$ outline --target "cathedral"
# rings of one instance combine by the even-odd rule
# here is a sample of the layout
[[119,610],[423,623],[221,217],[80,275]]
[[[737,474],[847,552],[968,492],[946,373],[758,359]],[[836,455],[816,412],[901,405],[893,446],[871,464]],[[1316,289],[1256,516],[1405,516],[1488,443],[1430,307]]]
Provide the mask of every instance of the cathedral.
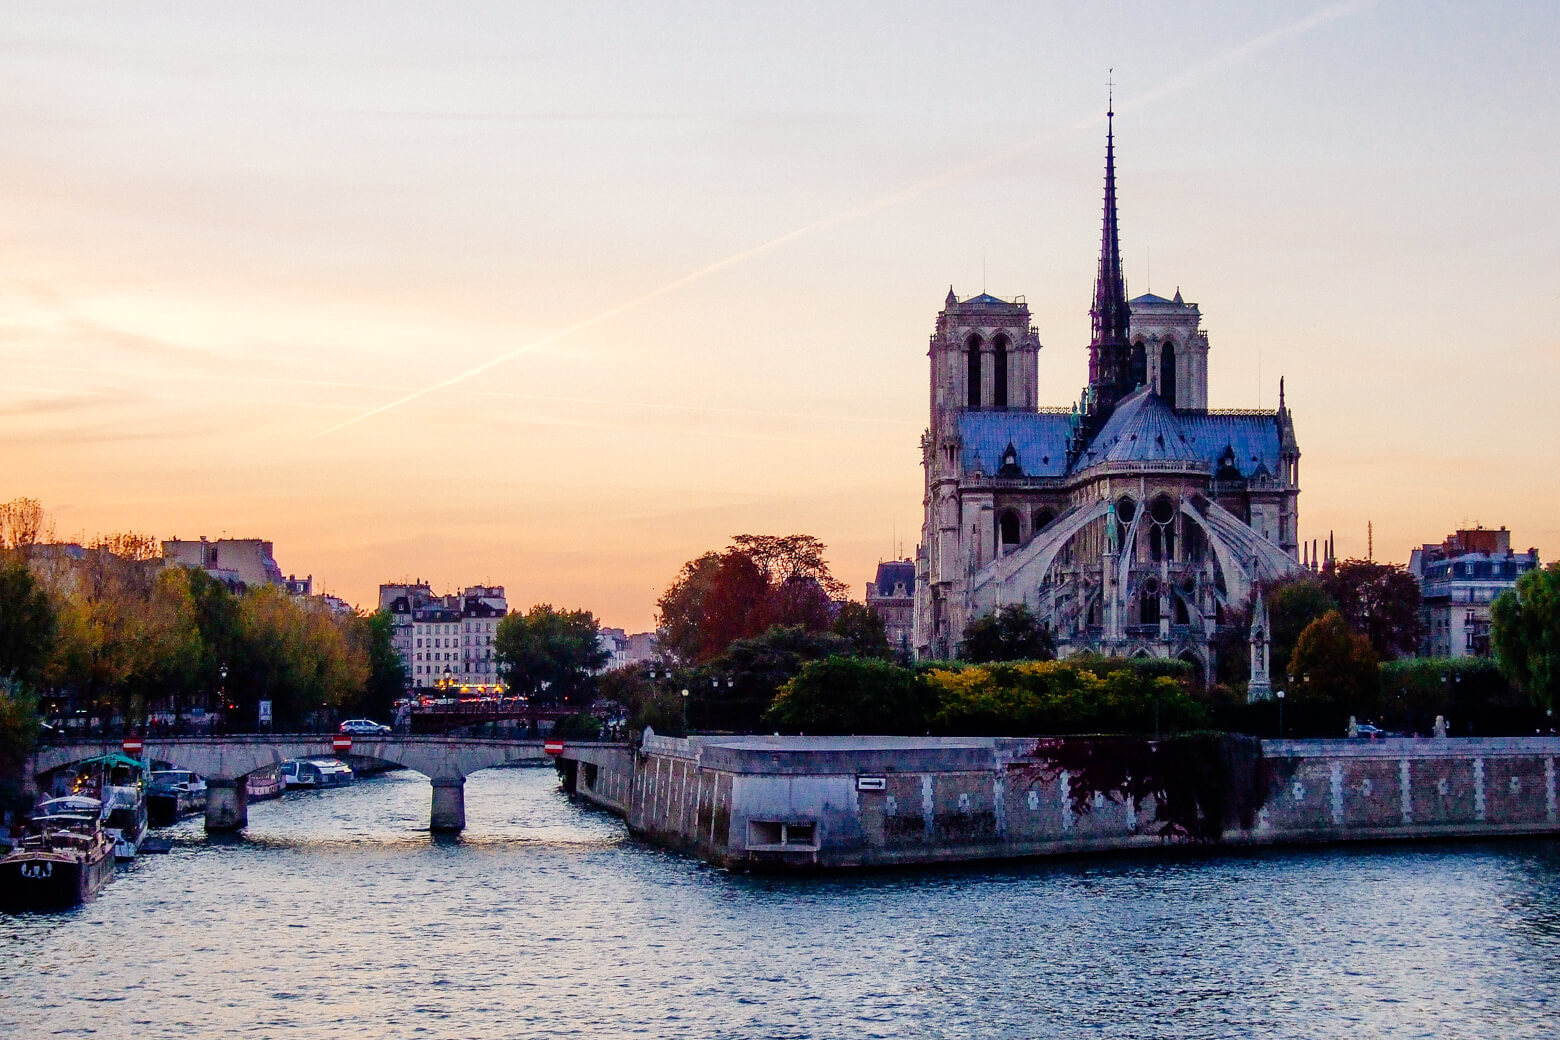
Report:
[[1281,381],[1277,410],[1210,410],[1207,405],[1209,343],[1197,304],[1147,294],[1128,300],[1120,261],[1112,113],[1108,113],[1102,238],[1092,316],[1088,385],[1071,407],[1041,407],[1037,377],[1040,342],[1024,299],[1006,300],[983,294],[960,300],[950,289],[930,340],[930,424],[923,436],[924,520],[916,564],[914,642],[919,659],[954,658],[967,623],[1008,604],[1025,604],[1050,628],[1062,657],[1081,652],[1184,659],[1212,678],[1215,637],[1233,614],[1253,605],[1249,630],[1253,696],[1267,687],[1262,585],[1298,569],[1299,452]]

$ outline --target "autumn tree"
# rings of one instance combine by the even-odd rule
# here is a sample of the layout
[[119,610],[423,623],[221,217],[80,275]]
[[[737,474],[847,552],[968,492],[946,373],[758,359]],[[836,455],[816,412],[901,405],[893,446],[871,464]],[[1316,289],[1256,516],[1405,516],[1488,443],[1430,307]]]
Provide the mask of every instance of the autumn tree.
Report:
[[1346,560],[1324,570],[1320,576],[1321,585],[1337,604],[1340,614],[1351,630],[1366,637],[1380,660],[1417,653],[1423,635],[1420,587],[1415,577],[1400,565],[1361,560]]
[[54,537],[54,523],[38,500],[22,497],[0,504],[0,551],[14,552],[24,557],[28,556],[34,547],[52,541]]
[[755,637],[774,625],[824,632],[834,623],[834,601],[845,593],[845,586],[831,575],[823,558],[824,545],[817,539],[806,535],[777,536],[737,535],[724,551],[706,553],[686,564],[658,602],[660,646],[684,663],[705,663],[722,654],[736,640]]
[[1339,611],[1332,611],[1308,625],[1297,640],[1291,660],[1291,672],[1296,678],[1287,691],[1297,732],[1303,732],[1301,719],[1309,719],[1314,732],[1337,736],[1350,714],[1362,719],[1374,716],[1380,706],[1380,684],[1378,660],[1368,638],[1352,631]]
[[1491,605],[1492,645],[1503,674],[1545,709],[1552,710],[1560,698],[1560,565],[1552,564],[1545,569],[1529,571],[1518,579],[1515,587],[1500,594]]
[[1298,637],[1312,621],[1340,607],[1318,578],[1309,572],[1280,579],[1270,584],[1263,590],[1269,619],[1272,670],[1275,675],[1285,675]]

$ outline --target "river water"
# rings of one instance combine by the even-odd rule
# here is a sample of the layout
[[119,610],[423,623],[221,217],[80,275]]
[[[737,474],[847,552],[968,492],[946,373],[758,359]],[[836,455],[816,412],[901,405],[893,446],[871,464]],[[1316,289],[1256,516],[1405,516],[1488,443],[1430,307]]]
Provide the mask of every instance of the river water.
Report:
[[1550,842],[1366,847],[1231,855],[1120,857],[809,878],[737,877],[629,840],[617,820],[571,803],[558,793],[552,770],[481,771],[467,781],[468,830],[456,840],[427,834],[428,783],[409,771],[253,807],[244,838],[207,840],[197,819],[172,827],[173,853],[141,859],[83,909],[58,915],[0,916],[0,1038],[50,1037],[487,1038],[577,1035],[604,1037],[1547,1037],[1560,1033],[1560,844]]

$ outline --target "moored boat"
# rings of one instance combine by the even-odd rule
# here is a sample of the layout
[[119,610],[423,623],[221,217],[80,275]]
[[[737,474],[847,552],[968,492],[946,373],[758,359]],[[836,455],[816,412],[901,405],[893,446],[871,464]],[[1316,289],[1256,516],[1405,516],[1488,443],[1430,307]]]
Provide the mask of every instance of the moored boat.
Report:
[[163,826],[173,823],[184,816],[205,810],[207,796],[207,786],[204,779],[197,774],[187,770],[172,769],[152,772],[146,798],[148,815],[152,825]]
[[115,858],[122,860],[133,859],[146,832],[148,823],[146,800],[146,765],[139,760],[120,754],[109,754],[81,762],[77,765],[74,793],[98,798],[102,804],[103,830],[113,839]]
[[268,767],[248,775],[246,779],[246,789],[247,799],[252,802],[280,797],[284,790],[285,785],[276,767]]
[[283,783],[288,787],[310,787],[317,788],[339,786],[352,783],[355,777],[351,768],[344,763],[333,759],[293,759],[284,762],[280,768],[280,773]]
[[114,875],[114,843],[101,826],[101,805],[94,798],[51,799],[55,802],[91,803],[75,807],[57,805],[32,817],[27,832],[10,852],[0,858],[0,909],[11,911],[60,909],[78,905],[92,898]]

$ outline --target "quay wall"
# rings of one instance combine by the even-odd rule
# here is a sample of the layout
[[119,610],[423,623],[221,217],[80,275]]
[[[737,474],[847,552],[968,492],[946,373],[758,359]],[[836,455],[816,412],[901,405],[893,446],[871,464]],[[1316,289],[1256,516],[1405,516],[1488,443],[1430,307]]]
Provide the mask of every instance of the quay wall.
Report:
[[[569,746],[564,750],[565,783],[575,795],[621,816],[633,834],[736,869],[796,869],[927,863],[1159,847],[1189,840],[1183,833],[1167,833],[1152,793],[1135,800],[1127,788],[1087,789],[1085,777],[1055,766],[1031,739],[985,738],[796,737],[667,738],[648,733],[641,748]],[[1560,737],[1264,741],[1249,786],[1258,796],[1246,818],[1214,829],[1225,844],[1292,844],[1560,833],[1556,801],[1556,760],[1560,758]]]

